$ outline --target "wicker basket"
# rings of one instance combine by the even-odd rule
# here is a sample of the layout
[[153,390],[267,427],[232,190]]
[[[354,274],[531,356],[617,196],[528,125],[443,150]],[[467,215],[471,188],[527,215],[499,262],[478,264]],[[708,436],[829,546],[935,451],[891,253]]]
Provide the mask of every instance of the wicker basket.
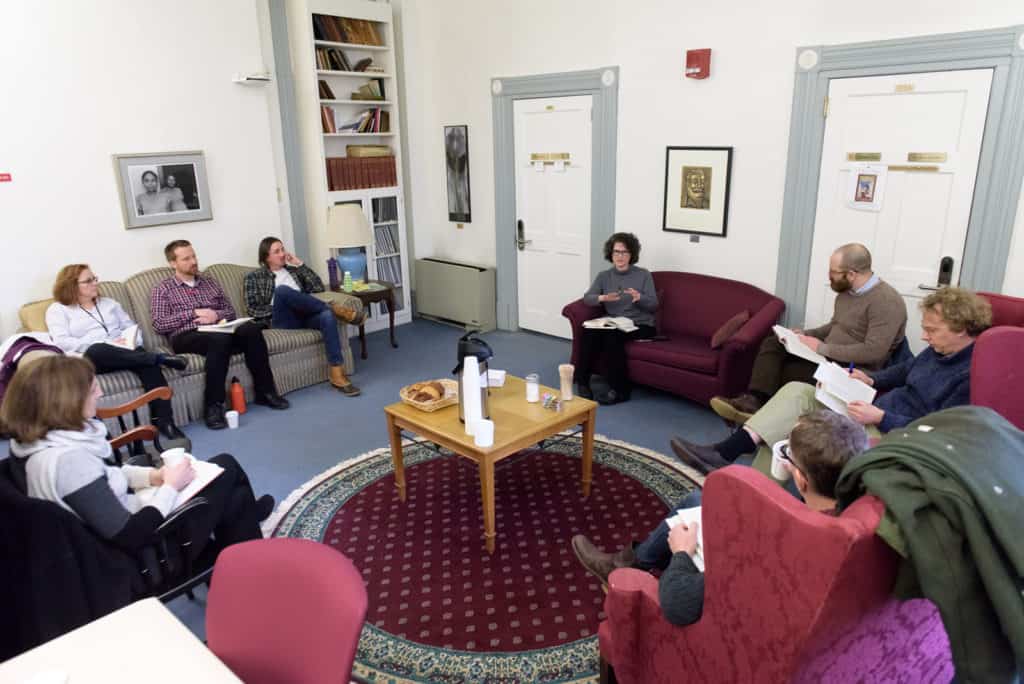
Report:
[[411,389],[412,385],[404,387],[400,390],[400,397],[403,402],[425,412],[432,412],[458,403],[458,385],[457,381],[450,379],[439,379],[437,380],[429,380],[423,382],[439,382],[444,388],[444,396],[438,399],[427,401],[416,401],[412,397],[416,392]]

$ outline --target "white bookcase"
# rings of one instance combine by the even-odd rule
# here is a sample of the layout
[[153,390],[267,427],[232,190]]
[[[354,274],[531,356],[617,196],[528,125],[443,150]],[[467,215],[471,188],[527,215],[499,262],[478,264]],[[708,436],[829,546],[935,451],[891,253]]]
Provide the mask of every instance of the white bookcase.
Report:
[[[372,227],[374,242],[366,247],[368,278],[391,281],[395,286],[395,325],[411,321],[409,262],[403,194],[401,155],[400,107],[395,56],[392,6],[387,3],[362,0],[300,0],[287,3],[290,46],[296,90],[299,136],[302,149],[302,161],[311,255],[310,262],[327,283],[327,260],[336,253],[325,240],[327,211],[333,204],[356,203],[360,205]],[[394,154],[396,183],[392,186],[330,191],[326,159],[347,156],[346,146],[355,144],[388,145]],[[313,21],[314,15],[370,21],[383,45],[369,45],[316,39]],[[364,133],[346,132],[324,133],[320,106],[326,106],[339,113],[337,119],[349,120],[365,110],[378,107],[390,116],[390,128],[387,132]],[[316,48],[340,49],[351,66],[368,57],[384,71],[376,72],[325,69],[317,65]],[[381,79],[384,89],[384,100],[360,100],[351,98],[351,93],[374,79]],[[386,304],[374,304],[366,323],[367,332],[388,327]],[[334,95],[331,99],[321,98],[319,81],[326,81]]]

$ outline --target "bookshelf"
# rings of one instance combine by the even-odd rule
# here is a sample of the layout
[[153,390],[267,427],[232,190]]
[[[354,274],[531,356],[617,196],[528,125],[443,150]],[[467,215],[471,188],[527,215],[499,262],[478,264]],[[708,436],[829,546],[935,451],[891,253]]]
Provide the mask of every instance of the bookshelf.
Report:
[[[392,8],[390,4],[368,0],[307,0],[287,3],[290,46],[296,90],[299,136],[303,152],[303,172],[310,237],[311,263],[327,282],[327,259],[337,253],[325,240],[327,211],[333,204],[358,203],[371,227],[374,242],[366,247],[368,278],[389,281],[395,285],[395,325],[411,321],[409,259],[401,168],[400,98],[397,83]],[[389,325],[386,304],[372,304],[366,324],[367,332],[382,329]],[[389,147],[393,165],[379,157],[359,157],[350,149],[352,145]]]

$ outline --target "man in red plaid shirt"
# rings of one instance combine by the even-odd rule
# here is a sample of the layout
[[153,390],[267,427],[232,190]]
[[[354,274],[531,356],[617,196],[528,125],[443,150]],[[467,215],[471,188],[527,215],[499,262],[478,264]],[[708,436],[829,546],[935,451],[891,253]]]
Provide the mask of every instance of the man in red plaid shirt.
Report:
[[250,321],[239,326],[231,333],[197,331],[198,326],[234,320],[237,314],[216,280],[199,275],[198,262],[193,248],[187,240],[176,240],[165,246],[165,257],[174,271],[173,276],[158,283],[151,293],[151,307],[154,331],[169,337],[175,353],[194,353],[206,357],[205,422],[210,429],[222,429],[227,426],[224,407],[226,377],[231,354],[242,350],[245,356],[245,362],[254,379],[256,402],[280,410],[288,408],[290,403],[278,394],[270,367],[267,347],[263,335],[263,326]]

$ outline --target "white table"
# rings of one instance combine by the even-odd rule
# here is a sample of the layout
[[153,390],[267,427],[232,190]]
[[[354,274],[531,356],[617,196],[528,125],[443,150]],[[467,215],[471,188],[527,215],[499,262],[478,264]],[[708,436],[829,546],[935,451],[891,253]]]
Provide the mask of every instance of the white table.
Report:
[[0,684],[27,684],[47,672],[63,674],[51,680],[40,678],[38,684],[94,684],[180,684],[184,682],[223,683],[241,683],[239,679],[158,600],[150,598],[132,604],[0,664]]

